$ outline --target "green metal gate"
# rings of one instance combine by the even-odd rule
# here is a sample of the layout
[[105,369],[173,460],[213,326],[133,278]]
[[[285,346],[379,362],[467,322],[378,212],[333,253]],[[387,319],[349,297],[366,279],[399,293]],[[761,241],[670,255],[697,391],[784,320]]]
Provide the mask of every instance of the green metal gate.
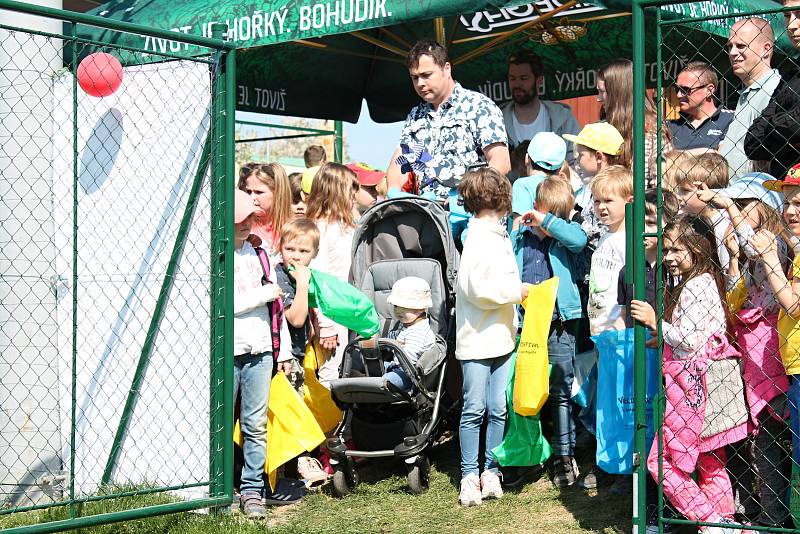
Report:
[[[648,471],[646,429],[646,350],[647,328],[637,322],[635,329],[635,441],[637,454],[634,493],[634,532],[652,531],[689,525],[718,532],[752,531],[797,532],[798,520],[797,465],[793,463],[789,420],[788,379],[755,364],[757,357],[773,363],[780,360],[778,346],[785,343],[775,327],[780,302],[769,284],[768,261],[755,249],[758,238],[747,232],[745,224],[778,248],[784,274],[798,249],[796,240],[781,220],[782,202],[763,188],[744,189],[744,184],[774,177],[755,174],[769,171],[773,156],[757,160],[736,158],[738,134],[729,133],[717,149],[723,158],[702,151],[669,153],[666,119],[678,116],[665,102],[709,86],[706,79],[684,86],[663,68],[670,61],[706,63],[720,75],[716,88],[718,103],[739,109],[728,132],[745,131],[764,108],[739,89],[766,87],[767,76],[750,80],[741,70],[731,69],[731,61],[738,61],[737,38],[745,36],[740,24],[752,24],[762,30],[743,44],[746,53],[761,53],[761,38],[774,31],[773,67],[794,53],[787,39],[783,12],[789,10],[771,2],[753,2],[746,8],[739,2],[691,2],[656,0],[633,0],[634,63],[634,188],[632,257],[635,299],[645,300],[645,237],[658,237],[656,320],[662,394],[653,407],[656,435]],[[708,255],[716,263],[702,272],[722,275],[725,285],[720,301],[726,320],[709,314],[694,330],[708,333],[718,321],[725,325],[722,335],[739,355],[730,357],[690,347],[689,334],[681,340],[675,325],[685,326],[686,310],[702,298],[695,285],[682,286],[700,274],[683,271],[671,261],[677,250],[696,234],[710,244]],[[657,165],[658,233],[645,233],[645,139],[650,121],[645,116],[645,55],[656,57],[657,84],[654,96],[658,105]],[[703,41],[688,38],[691,31],[711,26],[724,30]],[[685,214],[670,221],[663,214],[669,201],[676,200]],[[699,421],[688,412],[673,411],[671,421],[682,420],[680,425],[664,421],[664,413],[676,407],[701,414]],[[656,19],[656,37],[645,35],[644,17]],[[776,156],[791,140],[761,146]],[[658,495],[646,495],[647,478],[658,480]],[[679,380],[694,380],[698,389],[680,389]],[[698,453],[693,460],[680,454],[681,447]],[[724,347],[724,340],[704,342],[703,347]],[[708,188],[721,191],[704,193],[700,184],[718,182]],[[752,402],[765,390],[766,406]],[[746,437],[730,442],[744,426]],[[724,388],[727,404],[718,404]],[[766,21],[745,22],[752,16]],[[669,10],[670,21],[660,17]],[[666,266],[674,266],[671,277]],[[719,212],[727,212],[728,221]]]
[[[235,49],[222,39],[227,27],[215,24],[212,37],[197,37],[6,0],[0,2],[0,84],[0,434],[0,528],[4,532],[52,532],[175,512],[230,505],[233,495],[232,290],[235,67]],[[97,51],[113,55],[124,67],[120,88],[103,98],[91,96],[115,70],[90,71],[105,68]],[[78,38],[80,26],[104,27],[117,36],[104,43]],[[122,33],[141,37],[142,47],[115,44]],[[143,46],[148,39],[162,44],[159,54]]]

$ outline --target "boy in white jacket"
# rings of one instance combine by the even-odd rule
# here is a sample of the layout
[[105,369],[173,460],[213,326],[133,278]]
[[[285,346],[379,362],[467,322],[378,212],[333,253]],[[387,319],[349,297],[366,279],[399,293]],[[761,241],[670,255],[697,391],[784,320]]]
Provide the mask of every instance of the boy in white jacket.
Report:
[[[462,477],[459,502],[465,506],[481,504],[483,498],[501,497],[503,492],[500,484],[498,464],[491,451],[502,441],[506,419],[506,389],[510,367],[510,356],[516,346],[517,320],[515,308],[527,295],[527,284],[522,284],[510,239],[500,221],[511,212],[511,186],[509,180],[489,167],[468,172],[458,184],[458,193],[462,197],[465,210],[474,215],[469,222],[456,285],[456,358],[460,361],[463,375],[463,406],[459,429]],[[488,413],[485,449],[485,468],[479,479],[478,457],[481,422]]]

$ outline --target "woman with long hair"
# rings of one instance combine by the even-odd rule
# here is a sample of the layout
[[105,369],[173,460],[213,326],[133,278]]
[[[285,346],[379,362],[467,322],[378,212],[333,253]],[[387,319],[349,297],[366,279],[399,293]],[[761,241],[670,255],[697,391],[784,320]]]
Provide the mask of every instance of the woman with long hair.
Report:
[[[601,118],[614,126],[625,139],[618,158],[626,165],[632,168],[633,156],[633,63],[627,59],[616,59],[601,69],[597,75],[598,101],[602,102]],[[645,115],[645,172],[646,188],[655,187],[657,153],[657,137],[659,129],[657,121],[657,108],[652,96],[646,94],[644,99]],[[662,127],[662,153],[672,149],[668,129]]]

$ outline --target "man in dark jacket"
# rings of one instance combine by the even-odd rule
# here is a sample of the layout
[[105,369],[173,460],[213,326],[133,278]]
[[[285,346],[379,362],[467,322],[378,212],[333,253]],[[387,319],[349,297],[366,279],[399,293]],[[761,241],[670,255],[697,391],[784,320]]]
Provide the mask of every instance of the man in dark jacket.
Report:
[[[780,179],[785,176],[789,168],[800,161],[800,68],[794,60],[790,69],[786,70],[769,103],[760,116],[753,123],[749,129],[744,144],[745,153],[751,160],[770,160],[770,174]],[[787,26],[787,34],[795,48],[800,50],[800,11],[786,11],[784,14]],[[783,0],[785,6],[800,6],[800,0]]]

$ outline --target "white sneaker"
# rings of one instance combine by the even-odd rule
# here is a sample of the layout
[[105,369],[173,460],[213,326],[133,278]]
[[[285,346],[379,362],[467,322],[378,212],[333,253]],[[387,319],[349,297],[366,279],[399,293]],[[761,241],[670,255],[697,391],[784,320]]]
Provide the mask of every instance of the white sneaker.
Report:
[[460,486],[460,490],[459,501],[462,506],[470,506],[482,504],[482,499],[478,475],[472,474],[462,478]]
[[324,470],[319,460],[310,456],[300,456],[297,460],[297,469],[299,477],[304,480],[306,485],[309,489],[313,489],[322,485],[328,480],[329,476]]
[[483,499],[494,498],[500,498],[503,496],[503,492],[500,478],[496,469],[491,469],[483,472],[480,477],[481,495]]

